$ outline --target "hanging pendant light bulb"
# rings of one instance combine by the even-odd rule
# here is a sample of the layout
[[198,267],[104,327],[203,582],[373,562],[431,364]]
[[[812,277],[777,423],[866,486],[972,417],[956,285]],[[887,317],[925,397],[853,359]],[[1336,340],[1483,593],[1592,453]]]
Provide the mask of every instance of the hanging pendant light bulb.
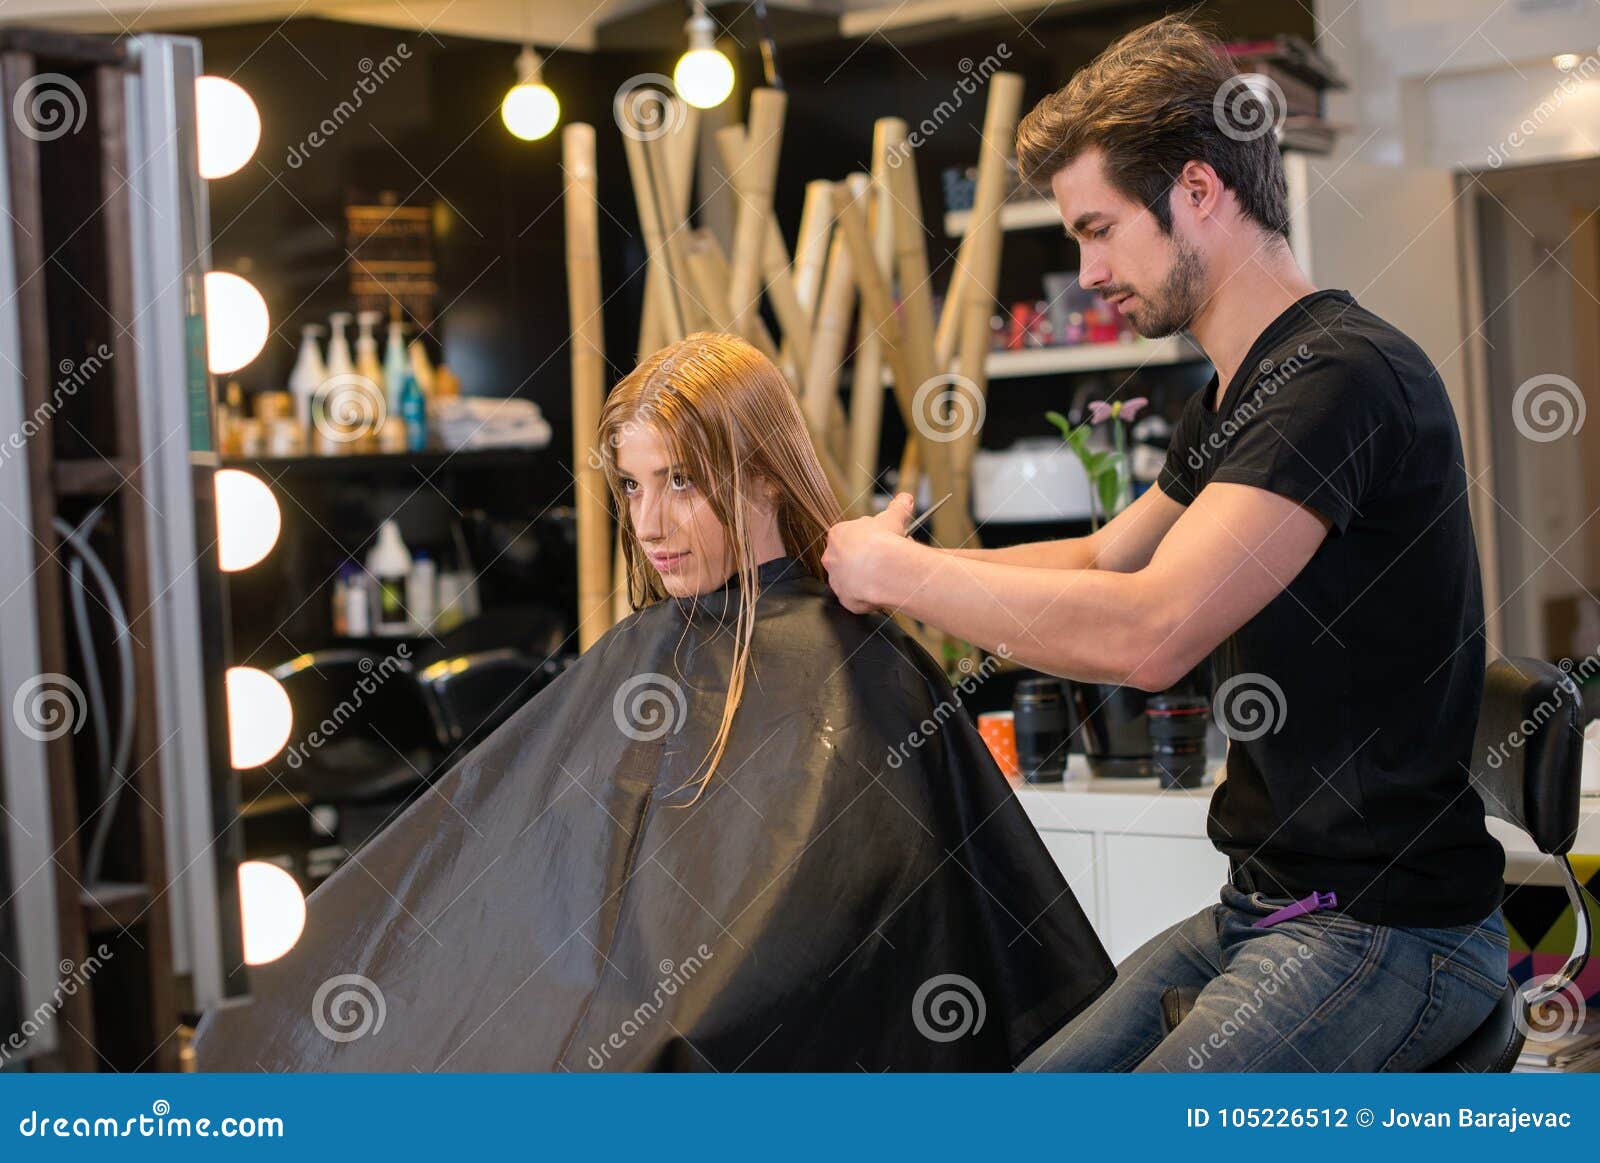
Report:
[[518,83],[508,91],[502,103],[502,118],[508,130],[522,140],[533,141],[545,137],[555,128],[560,116],[560,105],[555,93],[542,81],[542,60],[531,46],[525,46],[516,61]]
[[686,24],[689,44],[688,50],[681,56],[674,70],[673,81],[677,93],[688,103],[702,109],[714,108],[726,100],[732,91],[735,78],[733,66],[727,57],[714,46],[715,27],[703,4],[696,0],[692,14]]

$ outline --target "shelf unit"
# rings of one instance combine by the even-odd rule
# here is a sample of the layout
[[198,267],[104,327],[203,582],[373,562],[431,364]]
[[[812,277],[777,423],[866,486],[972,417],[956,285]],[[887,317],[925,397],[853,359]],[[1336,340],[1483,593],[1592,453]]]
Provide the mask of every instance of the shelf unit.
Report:
[[[1067,345],[995,351],[986,359],[986,373],[991,380],[1046,375],[1081,373],[1153,366],[1164,366],[1205,360],[1203,352],[1186,336],[1181,334],[1154,340],[1135,339],[1127,342]],[[1009,232],[1061,227],[1060,212],[1053,201],[1030,195],[1004,204],[1000,213],[1001,229]],[[952,237],[962,237],[971,225],[972,210],[946,212],[944,219],[945,232]]]

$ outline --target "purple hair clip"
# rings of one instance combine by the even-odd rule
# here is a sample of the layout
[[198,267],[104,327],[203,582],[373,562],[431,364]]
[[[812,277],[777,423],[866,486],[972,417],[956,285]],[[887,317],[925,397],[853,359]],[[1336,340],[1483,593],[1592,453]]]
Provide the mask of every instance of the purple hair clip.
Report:
[[1263,928],[1319,910],[1336,907],[1337,903],[1336,893],[1330,891],[1325,893],[1315,892],[1282,908],[1254,922],[1252,928]]

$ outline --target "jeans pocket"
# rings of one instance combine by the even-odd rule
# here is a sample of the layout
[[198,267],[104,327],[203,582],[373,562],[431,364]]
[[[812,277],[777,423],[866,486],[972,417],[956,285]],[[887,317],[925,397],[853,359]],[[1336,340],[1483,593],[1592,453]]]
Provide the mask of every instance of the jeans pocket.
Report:
[[1426,1001],[1413,1027],[1381,1069],[1386,1072],[1403,1072],[1423,1070],[1461,1043],[1488,1015],[1505,986],[1505,980],[1494,981],[1477,970],[1439,953],[1433,953]]

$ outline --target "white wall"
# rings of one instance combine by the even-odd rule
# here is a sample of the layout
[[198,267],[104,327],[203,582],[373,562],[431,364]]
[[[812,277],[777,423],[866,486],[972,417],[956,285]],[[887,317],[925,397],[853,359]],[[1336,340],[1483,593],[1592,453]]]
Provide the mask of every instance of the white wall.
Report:
[[[1339,66],[1353,87],[1329,100],[1332,117],[1353,127],[1342,148],[1360,147],[1366,161],[1480,167],[1526,117],[1537,121],[1534,131],[1512,151],[1511,165],[1597,153],[1600,140],[1600,7],[1591,0],[1315,0],[1320,46]],[[1563,52],[1591,58],[1587,82],[1566,93],[1552,57]]]
[[[1497,197],[1482,184],[1485,172],[1600,156],[1600,4],[1593,0],[1316,0],[1320,46],[1351,83],[1350,91],[1329,96],[1328,115],[1346,128],[1334,156],[1316,162],[1310,213],[1314,277],[1320,285],[1347,285],[1366,305],[1410,332],[1439,364],[1462,421],[1470,475],[1489,486],[1473,493],[1490,610],[1505,600],[1499,647],[1510,652],[1543,653],[1543,602],[1581,587],[1584,534],[1562,543],[1583,520],[1572,506],[1586,495],[1577,442],[1532,445],[1514,432],[1508,404],[1522,378],[1544,372],[1575,375],[1564,222],[1573,200],[1541,205],[1540,179],[1530,174],[1528,198]],[[1504,231],[1490,239],[1491,258],[1515,276],[1509,287],[1481,289],[1488,301],[1475,303],[1466,275],[1476,272],[1477,216],[1484,205]],[[1489,314],[1517,349],[1488,352],[1474,330]],[[1561,53],[1577,53],[1579,65],[1565,73],[1551,59]],[[1491,444],[1500,473],[1487,472]],[[1591,394],[1591,412],[1600,416],[1600,399]],[[1479,384],[1469,383],[1478,358]]]

